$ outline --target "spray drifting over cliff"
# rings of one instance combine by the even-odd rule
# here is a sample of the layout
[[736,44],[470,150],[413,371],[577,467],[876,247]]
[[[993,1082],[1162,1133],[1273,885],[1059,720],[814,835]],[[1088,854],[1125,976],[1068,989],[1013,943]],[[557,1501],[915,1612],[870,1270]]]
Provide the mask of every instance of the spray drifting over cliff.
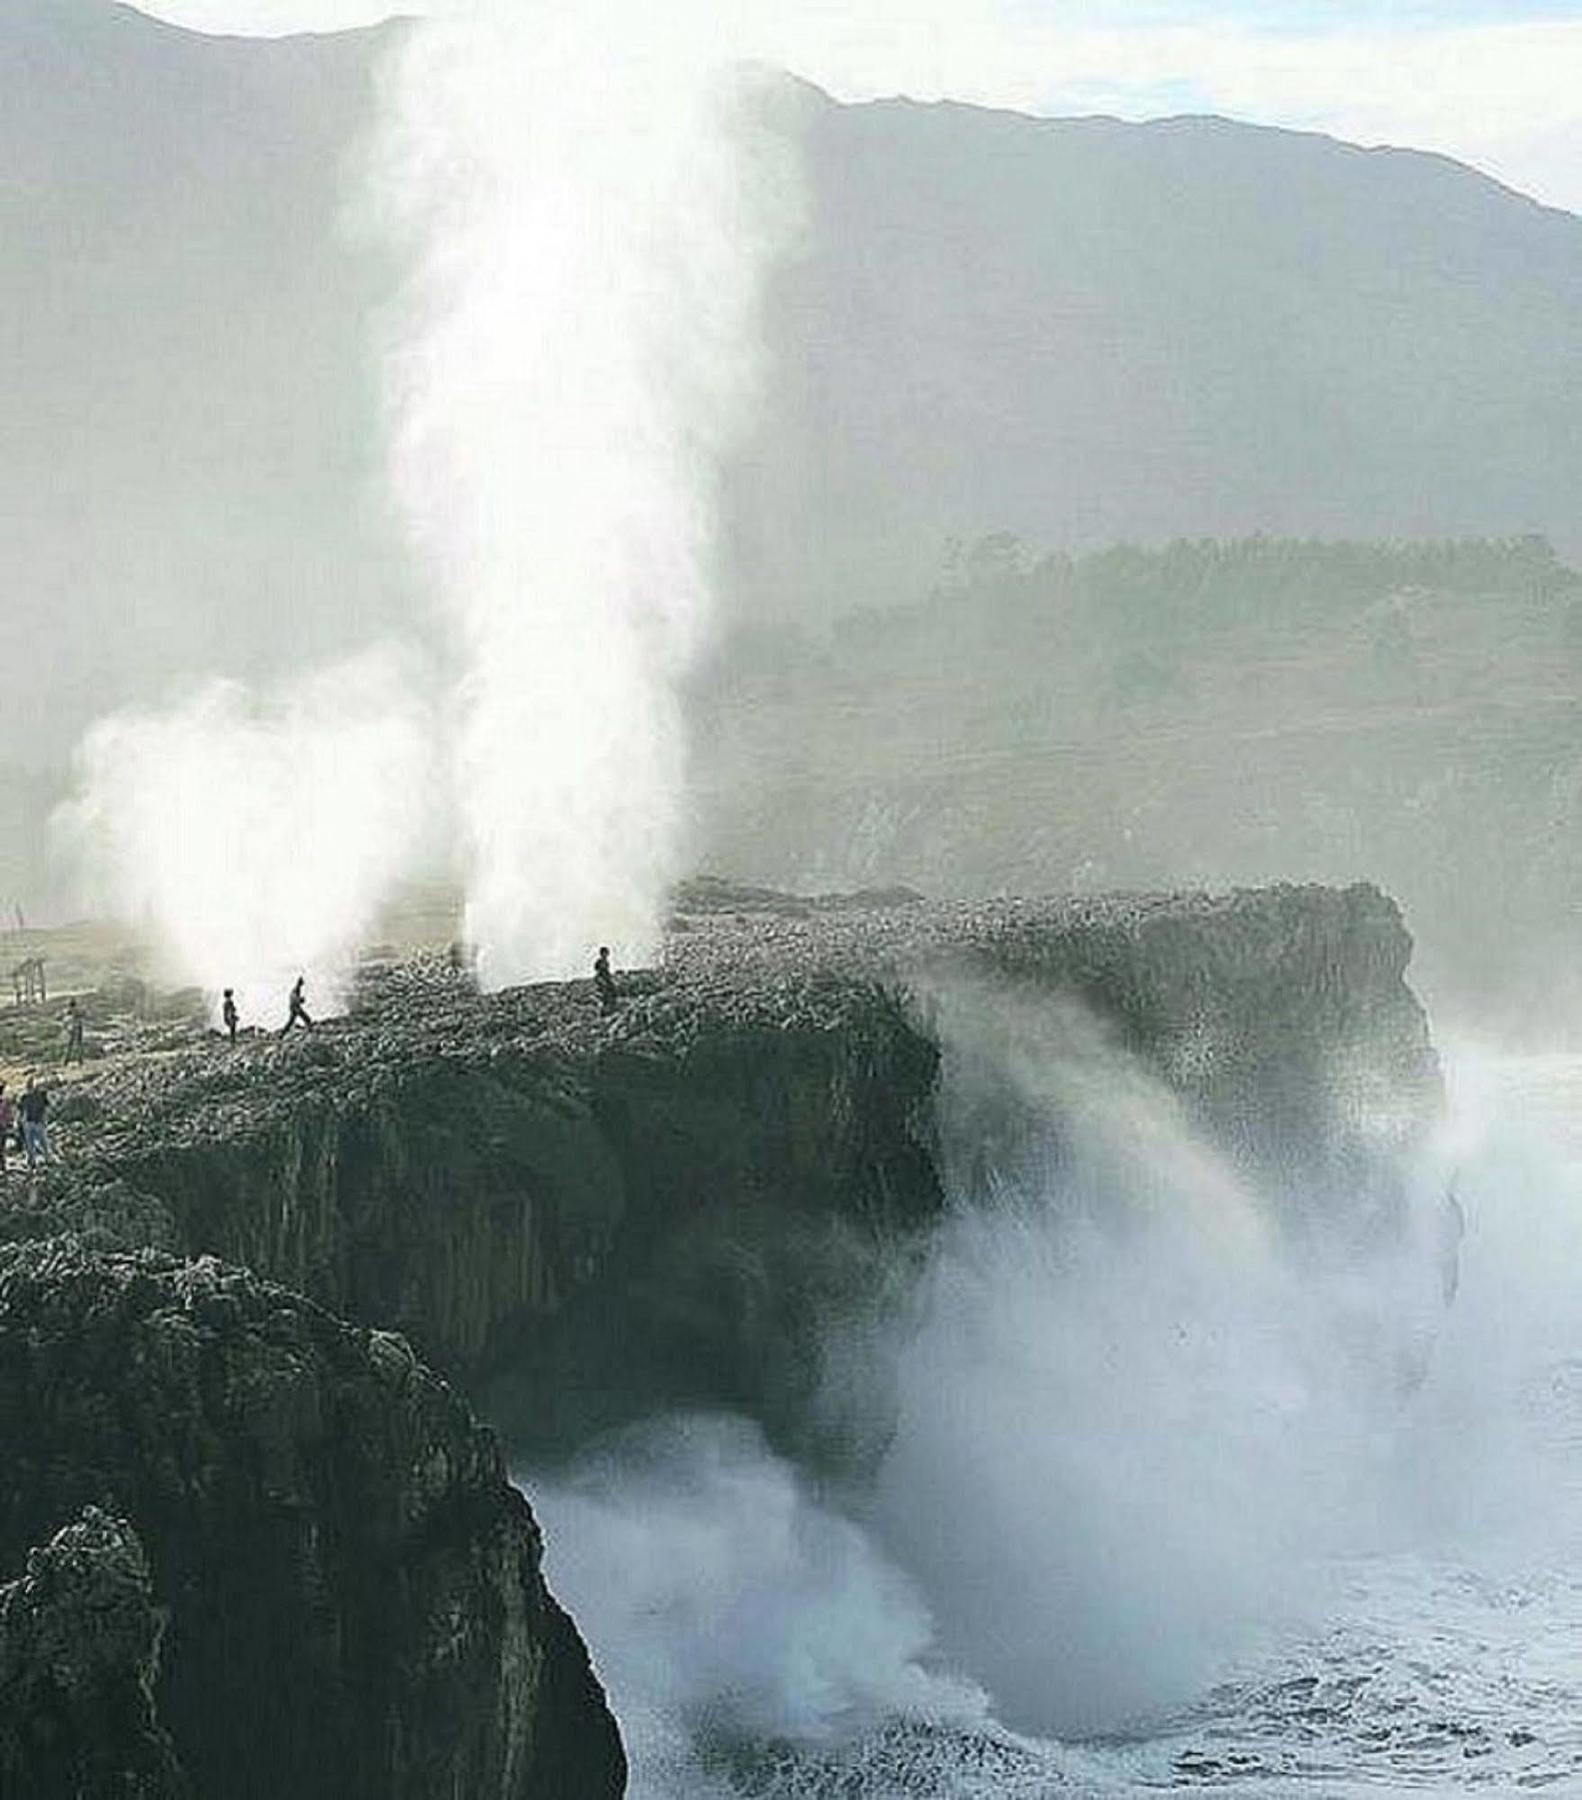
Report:
[[307,972],[316,1001],[334,1000],[346,968],[398,873],[415,859],[427,825],[430,730],[402,659],[392,652],[371,652],[262,699],[235,682],[214,681],[168,713],[114,715],[91,730],[78,753],[79,798],[57,815],[56,826],[88,876],[92,896],[150,932],[156,953],[174,977],[234,986],[245,1019],[281,1018],[285,988],[296,973]]
[[109,720],[86,739],[66,832],[112,910],[151,926],[174,973],[205,984],[277,985],[281,971],[350,946],[415,855],[406,797],[451,793],[436,813],[461,852],[471,937],[487,985],[583,970],[600,940],[631,961],[655,951],[665,896],[683,854],[685,771],[678,684],[709,629],[713,472],[752,393],[754,296],[777,210],[758,193],[777,166],[749,143],[752,82],[721,62],[701,15],[635,14],[618,31],[571,8],[503,6],[471,20],[414,25],[385,69],[384,114],[370,164],[376,201],[413,267],[391,354],[391,485],[438,600],[445,707],[438,721],[393,703],[378,748],[360,692],[311,684],[322,709],[310,718],[294,699],[261,710],[226,682],[163,715]]
[[783,133],[763,127],[768,84],[748,68],[794,68],[849,96],[897,85],[936,94],[954,61],[982,74],[984,44],[1005,45],[1002,87],[1025,81],[993,7],[873,5],[842,13],[821,5],[628,7],[593,13],[555,1],[500,3],[414,29],[389,72],[377,182],[385,215],[417,265],[391,366],[394,490],[437,595],[460,668],[455,787],[467,874],[468,927],[487,984],[580,971],[600,939],[633,961],[656,949],[666,891],[684,864],[687,819],[680,681],[708,640],[717,610],[714,514],[718,473],[752,407],[758,361],[757,301],[766,269],[799,220],[795,159]]
[[[1504,1390],[1576,1343],[1575,1297],[1528,1237],[1519,1281],[1473,1276],[1450,1307],[1436,1234],[1438,1157],[1465,1158],[1469,1198],[1511,1186],[1508,1146],[1493,1163],[1466,1119],[1425,1157],[1401,1235],[1361,1244],[1306,1193],[1253,1183],[1149,1068],[1073,1007],[963,983],[936,997],[945,1059],[938,1124],[953,1200],[909,1303],[880,1321],[829,1319],[826,1402],[870,1428],[836,1430],[833,1442],[883,1444],[876,1464],[797,1469],[740,1422],[677,1414],[615,1438],[530,1488],[546,1528],[550,1577],[594,1646],[633,1758],[632,1793],[653,1800],[840,1794],[980,1797],[1179,1792],[1223,1774],[1244,1791],[1289,1794],[1312,1769],[1327,1793],[1426,1767],[1459,1787],[1469,1739],[1488,1730],[1506,1786],[1534,1739],[1502,1730],[1529,1702],[1573,1746],[1566,1685],[1522,1690],[1496,1635],[1465,1653],[1454,1632],[1517,1631],[1537,1596],[1503,1589],[1497,1603],[1418,1614],[1427,1585],[1486,1592],[1491,1521],[1547,1556],[1573,1490],[1538,1481]],[[1576,1469],[1572,1418],[1556,1465]],[[1522,1329],[1506,1313],[1511,1292],[1523,1294]],[[1562,1757],[1541,1746],[1532,1761],[1552,1771]],[[1519,1243],[1534,1218],[1504,1225]]]
[[[821,3],[582,10],[558,0],[484,1],[461,17],[413,24],[387,66],[369,180],[382,219],[413,270],[388,343],[391,487],[436,599],[452,704],[427,754],[449,772],[448,825],[460,842],[471,938],[487,986],[580,971],[601,939],[630,962],[656,949],[668,886],[684,869],[687,820],[681,681],[708,641],[716,612],[716,476],[749,416],[757,382],[757,298],[767,268],[800,219],[794,145],[774,126],[766,65],[805,74],[847,99],[900,88],[922,96],[950,91],[949,71],[973,71],[956,92],[1026,101],[1027,64],[996,8],[957,0],[836,10]],[[241,771],[263,742],[233,699],[98,733],[85,750],[79,815],[116,909],[151,920],[183,976],[212,985],[303,959],[291,902],[237,909],[161,873],[162,849],[122,828],[122,816],[162,816],[175,788],[234,818],[272,818],[272,777],[204,785],[205,769]],[[387,831],[388,797],[368,805],[361,759],[325,754],[316,765],[314,805],[336,820],[333,859],[355,873],[329,885],[319,939],[339,946],[407,867],[407,835]],[[238,893],[271,894],[281,861],[263,825],[235,831],[226,851]],[[353,887],[359,904],[336,912],[334,892]],[[222,743],[226,718],[238,721],[239,743]]]
[[712,477],[752,394],[754,301],[773,209],[757,205],[742,80],[728,76],[709,42],[664,8],[607,31],[582,13],[535,8],[415,30],[391,72],[381,184],[394,224],[419,250],[403,345],[393,356],[395,490],[434,585],[460,666],[455,786],[467,869],[468,929],[488,984],[579,971],[602,939],[630,960],[651,954],[684,841],[684,745],[677,684],[706,637],[712,612]]

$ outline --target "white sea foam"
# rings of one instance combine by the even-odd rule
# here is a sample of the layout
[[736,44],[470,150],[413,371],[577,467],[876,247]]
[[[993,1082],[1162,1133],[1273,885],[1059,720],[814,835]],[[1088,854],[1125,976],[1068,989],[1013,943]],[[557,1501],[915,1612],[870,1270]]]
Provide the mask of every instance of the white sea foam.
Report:
[[[1402,1253],[1297,1267],[1224,1211],[1255,1203],[1145,1075],[1085,1041],[1067,1058],[1028,1021],[985,1015],[970,998],[949,1013],[955,1087],[945,1121],[995,1152],[957,1142],[958,1195],[909,1318],[896,1333],[848,1333],[864,1355],[891,1355],[901,1412],[878,1474],[821,1498],[746,1426],[661,1420],[543,1493],[551,1579],[566,1590],[633,1732],[638,1794],[892,1797],[1135,1793],[1224,1782],[1264,1795],[1555,1782],[1582,1773],[1582,1670],[1570,1650],[1582,1594],[1573,1576],[1582,1514],[1582,1317],[1574,1277],[1582,1215],[1579,1177],[1525,1113],[1531,1082],[1502,1086],[1466,1058],[1451,1058],[1455,1111],[1447,1141],[1468,1223],[1459,1291],[1447,1310],[1432,1233]],[[992,1085],[1062,1128],[1060,1145],[987,1125],[983,1089]],[[841,1404],[856,1404],[861,1357],[841,1356]]]

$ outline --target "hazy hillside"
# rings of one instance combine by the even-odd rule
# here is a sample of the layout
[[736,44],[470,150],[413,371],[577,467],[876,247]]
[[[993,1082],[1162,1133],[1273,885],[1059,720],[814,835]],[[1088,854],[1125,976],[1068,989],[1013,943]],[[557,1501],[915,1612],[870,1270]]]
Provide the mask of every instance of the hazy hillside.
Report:
[[[885,616],[840,632],[818,687],[805,660],[780,673],[732,663],[698,758],[720,858],[744,874],[902,877],[951,885],[1358,873],[1397,883],[1409,900],[1430,852],[1454,882],[1461,850],[1440,828],[1483,775],[1432,773],[1464,728],[1512,748],[1481,768],[1526,819],[1566,805],[1572,664],[1559,613],[1512,610],[1506,568],[1455,592],[1382,572],[1360,613],[1335,556],[1311,562],[1303,643],[1209,634],[1179,557],[1146,566],[1179,642],[1169,653],[1102,611],[1075,636],[1005,609],[1003,582],[960,569],[934,610],[904,611],[935,582],[945,544],[1003,531],[1060,550],[1252,533],[1361,538],[1547,535],[1566,556],[1582,554],[1582,226],[1445,159],[1215,121],[1039,121],[952,105],[841,106],[797,88],[786,111],[808,152],[809,228],[770,292],[768,403],[725,488],[734,619],[816,626],[874,607]],[[0,0],[0,621],[17,670],[0,713],[0,762],[16,766],[0,819],[0,887],[28,901],[41,890],[39,821],[71,744],[94,715],[208,671],[249,675],[297,666],[423,613],[382,496],[375,322],[398,277],[357,228],[357,154],[372,118],[375,69],[395,30],[273,42],[203,39],[96,0]],[[1387,742],[1411,831],[1364,828]],[[1404,631],[1433,673],[1426,685],[1375,647]],[[755,822],[796,789],[786,840],[768,843]],[[806,808],[836,776],[840,819],[816,822]],[[1231,836],[1209,831],[1204,806],[1236,795]],[[861,754],[872,792],[853,824],[850,763]],[[979,818],[977,794],[994,789],[1001,826]],[[825,721],[848,766],[824,768]],[[1552,856],[1520,877],[1541,887],[1556,876]],[[1194,758],[1214,765],[1178,806]],[[1034,685],[1019,645],[1035,635]]]
[[815,198],[812,241],[775,289],[771,327],[778,368],[765,427],[738,477],[735,514],[752,528],[745,563],[787,609],[803,609],[810,590],[832,605],[930,576],[945,538],[1001,529],[1064,547],[1255,532],[1364,538],[1545,532],[1567,552],[1582,550],[1575,496],[1582,473],[1582,219],[1539,206],[1440,156],[1358,149],[1320,137],[1191,117],[1142,126],[1101,119],[1040,121],[957,106],[891,102],[852,109],[808,100],[807,141]]
[[91,716],[117,700],[160,694],[172,677],[215,669],[238,674],[296,665],[410,610],[403,569],[379,517],[375,371],[365,349],[369,309],[387,288],[387,272],[346,233],[341,166],[369,108],[371,40],[361,36],[275,43],[203,39],[94,0],[0,0],[0,535],[5,543],[0,609],[12,654],[35,645],[28,678],[11,682],[0,718],[0,759],[59,759]]
[[[1214,122],[1038,121],[951,105],[840,107],[805,89],[793,110],[806,141],[812,200],[807,238],[771,296],[772,373],[763,425],[728,486],[740,604],[803,615],[912,594],[930,577],[945,538],[1002,529],[1065,547],[1251,531],[1354,536],[1542,532],[1582,551],[1573,498],[1582,482],[1582,220],[1545,210],[1440,157],[1357,151],[1321,138]],[[255,669],[302,659],[411,608],[399,549],[381,506],[372,318],[393,277],[356,233],[355,153],[372,116],[372,72],[394,31],[280,41],[203,39],[99,0],[0,0],[0,513],[7,540],[7,618],[49,620],[62,681],[30,687],[0,723],[0,755],[58,755],[88,711],[189,668]]]
[[1582,980],[1571,980],[1582,877],[1582,579],[1539,541],[1392,546],[1255,540],[1041,557],[1004,535],[955,552],[932,596],[910,607],[849,619],[826,635],[780,629],[738,638],[701,687],[709,863],[766,882],[827,889],[912,881],[932,893],[1076,891],[1293,880],[1378,880],[1407,905],[1435,997],[1582,1002]]

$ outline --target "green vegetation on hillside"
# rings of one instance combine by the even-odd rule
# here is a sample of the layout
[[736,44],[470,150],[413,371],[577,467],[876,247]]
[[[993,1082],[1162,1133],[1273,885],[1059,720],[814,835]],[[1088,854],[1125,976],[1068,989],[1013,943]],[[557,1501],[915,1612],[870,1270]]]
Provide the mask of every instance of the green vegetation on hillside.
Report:
[[1376,880],[1404,901],[1431,979],[1510,995],[1533,984],[1552,994],[1556,950],[1568,961],[1582,869],[1582,578],[1540,537],[1359,544],[1256,538],[1050,555],[1001,534],[949,548],[938,581],[912,605],[848,617],[822,637],[790,630],[743,639],[724,653],[701,696],[709,862],[746,878],[826,889],[908,881],[929,892],[967,894],[1308,880]]

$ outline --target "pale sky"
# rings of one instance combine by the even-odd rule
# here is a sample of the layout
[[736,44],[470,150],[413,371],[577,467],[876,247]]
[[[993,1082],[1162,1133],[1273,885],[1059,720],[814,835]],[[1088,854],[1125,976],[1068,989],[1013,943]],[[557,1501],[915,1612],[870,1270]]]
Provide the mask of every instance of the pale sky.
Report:
[[[1209,0],[998,0],[925,0],[916,5],[878,5],[870,55],[849,87],[860,91],[948,92],[962,99],[1044,113],[1106,112],[1133,119],[1204,110],[1261,123],[1319,130],[1363,144],[1396,144],[1452,154],[1549,203],[1582,212],[1582,0],[1263,0],[1255,7]],[[374,22],[396,10],[420,10],[425,0],[394,10],[386,0],[141,0],[142,9],[191,28],[270,35]],[[824,70],[801,71],[839,90]],[[831,9],[847,26],[856,7]],[[884,31],[884,12],[902,28]]]

